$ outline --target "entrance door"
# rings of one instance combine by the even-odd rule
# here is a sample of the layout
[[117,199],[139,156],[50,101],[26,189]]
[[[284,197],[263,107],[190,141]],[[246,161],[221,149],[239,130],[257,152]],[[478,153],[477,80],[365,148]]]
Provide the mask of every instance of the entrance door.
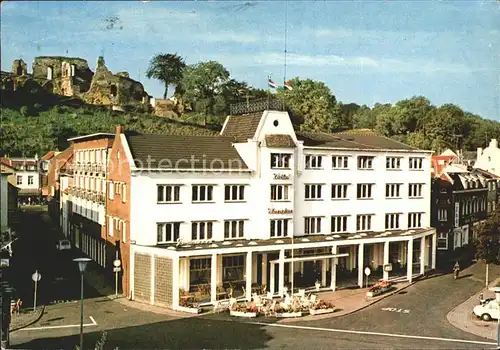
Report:
[[313,286],[317,280],[321,280],[321,267],[319,261],[304,261],[304,265],[303,282],[304,286]]

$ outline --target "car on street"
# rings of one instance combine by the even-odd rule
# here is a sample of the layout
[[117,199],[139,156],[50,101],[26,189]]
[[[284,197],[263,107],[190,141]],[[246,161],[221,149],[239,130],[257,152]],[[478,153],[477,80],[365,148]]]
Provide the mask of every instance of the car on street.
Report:
[[482,301],[480,305],[476,305],[473,309],[473,313],[479,318],[480,318],[485,321],[489,321],[493,319],[498,320],[499,316],[499,306],[498,302],[494,299],[487,299],[483,301]]
[[64,240],[59,240],[56,245],[57,250],[62,251],[67,250],[71,250],[71,244],[69,240],[63,239]]

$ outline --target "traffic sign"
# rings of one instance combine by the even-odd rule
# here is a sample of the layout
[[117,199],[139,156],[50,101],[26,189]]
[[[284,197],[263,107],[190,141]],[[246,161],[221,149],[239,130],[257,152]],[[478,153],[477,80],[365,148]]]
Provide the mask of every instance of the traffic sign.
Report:
[[121,265],[121,261],[119,259],[115,259],[113,262],[113,265],[116,267],[120,267]]
[[37,270],[36,272],[32,274],[32,280],[35,282],[37,282],[41,280],[41,275]]
[[367,276],[369,276],[371,273],[371,269],[368,267],[367,266],[364,270],[364,274]]
[[113,272],[120,272],[121,271],[121,267],[117,266],[119,267],[114,267],[113,270]]

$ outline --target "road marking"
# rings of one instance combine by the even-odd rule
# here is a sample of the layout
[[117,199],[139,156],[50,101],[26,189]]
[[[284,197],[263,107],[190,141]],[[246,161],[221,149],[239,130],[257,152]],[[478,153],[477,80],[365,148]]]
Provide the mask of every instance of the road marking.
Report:
[[[53,326],[49,326],[33,327],[25,328],[19,329],[23,331],[37,330],[56,329],[71,328],[80,327],[79,323],[78,325],[67,325]],[[97,322],[95,320],[92,316],[89,316],[89,317],[92,322],[92,323],[83,324],[84,327],[95,326],[97,326]]]
[[296,329],[310,330],[317,331],[323,331],[335,333],[339,333],[358,334],[367,335],[382,336],[400,338],[414,339],[431,340],[436,340],[445,342],[466,343],[485,345],[496,345],[496,343],[491,342],[487,342],[467,340],[454,339],[446,338],[432,337],[413,335],[397,334],[383,333],[363,331],[349,330],[339,329],[334,329],[318,327],[304,326],[299,326],[280,324],[274,324],[259,322],[251,322],[251,324],[262,326],[276,327]]
[[389,307],[385,307],[380,310],[393,312],[400,313],[409,314],[410,312],[410,310],[406,309],[395,308]]

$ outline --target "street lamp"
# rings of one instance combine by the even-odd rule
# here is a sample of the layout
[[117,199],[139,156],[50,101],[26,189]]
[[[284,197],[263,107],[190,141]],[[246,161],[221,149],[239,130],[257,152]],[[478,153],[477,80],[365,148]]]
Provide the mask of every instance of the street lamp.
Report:
[[83,318],[84,314],[83,311],[84,289],[84,282],[83,275],[87,265],[87,263],[91,261],[91,259],[87,258],[76,258],[72,260],[77,263],[78,263],[78,267],[80,272],[81,288],[80,309],[80,350],[83,350]]

